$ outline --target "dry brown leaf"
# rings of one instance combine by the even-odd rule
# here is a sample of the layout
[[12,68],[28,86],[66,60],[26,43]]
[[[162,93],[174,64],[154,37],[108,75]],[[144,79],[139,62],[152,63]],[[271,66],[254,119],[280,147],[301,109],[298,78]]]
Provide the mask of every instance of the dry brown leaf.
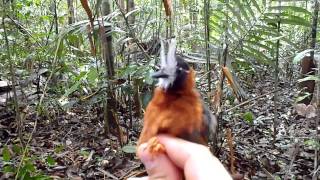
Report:
[[297,104],[294,106],[295,110],[298,114],[299,115],[303,116],[307,118],[311,118],[316,117],[316,109],[313,105],[309,104],[308,106],[302,103],[298,103],[300,104]]
[[300,104],[297,104],[294,106],[295,110],[296,111],[298,115],[305,116],[305,113],[306,105],[302,103],[298,103]]
[[218,112],[216,113],[220,112],[220,108],[221,94],[221,89],[219,88],[217,88],[214,92],[211,102],[214,108],[215,112]]
[[316,109],[313,105],[309,104],[306,108],[305,110],[305,114],[306,118],[312,118],[317,116],[316,113]]

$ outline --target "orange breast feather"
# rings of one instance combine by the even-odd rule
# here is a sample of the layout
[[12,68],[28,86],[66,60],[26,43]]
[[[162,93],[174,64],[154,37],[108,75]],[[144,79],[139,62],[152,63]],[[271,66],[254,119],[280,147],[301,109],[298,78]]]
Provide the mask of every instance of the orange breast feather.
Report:
[[[151,138],[155,136],[160,133],[170,134],[170,135],[183,138],[188,137],[193,134],[198,134],[202,131],[203,125],[202,119],[203,115],[203,109],[199,93],[195,89],[195,72],[191,69],[188,74],[186,81],[181,90],[173,92],[167,91],[167,92],[160,88],[156,88],[152,99],[147,106],[146,111],[144,117],[144,122],[143,129],[139,138],[138,145],[147,142]],[[204,143],[202,139],[197,140],[200,143]]]

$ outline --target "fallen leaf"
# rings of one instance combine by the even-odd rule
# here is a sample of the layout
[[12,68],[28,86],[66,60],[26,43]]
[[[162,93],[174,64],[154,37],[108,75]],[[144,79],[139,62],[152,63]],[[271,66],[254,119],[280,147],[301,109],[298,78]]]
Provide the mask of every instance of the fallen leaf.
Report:
[[309,104],[306,108],[305,110],[305,114],[306,118],[312,118],[317,116],[316,113],[316,109],[313,105]]
[[305,104],[301,103],[299,104],[297,104],[294,106],[296,111],[298,114],[299,115],[303,116],[309,119],[310,118],[316,117],[317,116],[316,113],[316,109],[313,105],[309,104],[307,107]]
[[66,145],[68,146],[72,144],[72,141],[68,139],[67,141],[66,139]]
[[302,103],[298,103],[300,104],[296,104],[294,107],[296,111],[298,114],[298,115],[305,116],[306,110],[305,112],[306,106],[306,105]]

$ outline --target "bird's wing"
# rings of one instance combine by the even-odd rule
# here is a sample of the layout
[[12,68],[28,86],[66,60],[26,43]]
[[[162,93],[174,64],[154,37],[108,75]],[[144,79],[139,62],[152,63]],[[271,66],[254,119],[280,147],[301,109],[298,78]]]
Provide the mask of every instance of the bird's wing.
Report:
[[216,118],[210,110],[207,105],[205,105],[202,101],[203,109],[203,126],[202,135],[207,138],[208,141],[216,142],[215,138],[217,133],[217,129],[218,123]]

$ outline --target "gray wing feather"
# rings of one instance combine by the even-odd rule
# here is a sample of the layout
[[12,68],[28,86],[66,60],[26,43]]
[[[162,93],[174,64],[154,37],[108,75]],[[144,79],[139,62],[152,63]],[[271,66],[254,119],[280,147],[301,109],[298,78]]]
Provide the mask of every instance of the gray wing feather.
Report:
[[204,118],[203,124],[204,122],[203,127],[205,127],[204,132],[203,132],[205,137],[207,137],[209,141],[211,141],[210,140],[214,142],[215,140],[216,135],[217,131],[217,127],[218,125],[216,117],[213,114],[208,107],[208,106],[203,103],[202,102],[203,106],[203,120]]

